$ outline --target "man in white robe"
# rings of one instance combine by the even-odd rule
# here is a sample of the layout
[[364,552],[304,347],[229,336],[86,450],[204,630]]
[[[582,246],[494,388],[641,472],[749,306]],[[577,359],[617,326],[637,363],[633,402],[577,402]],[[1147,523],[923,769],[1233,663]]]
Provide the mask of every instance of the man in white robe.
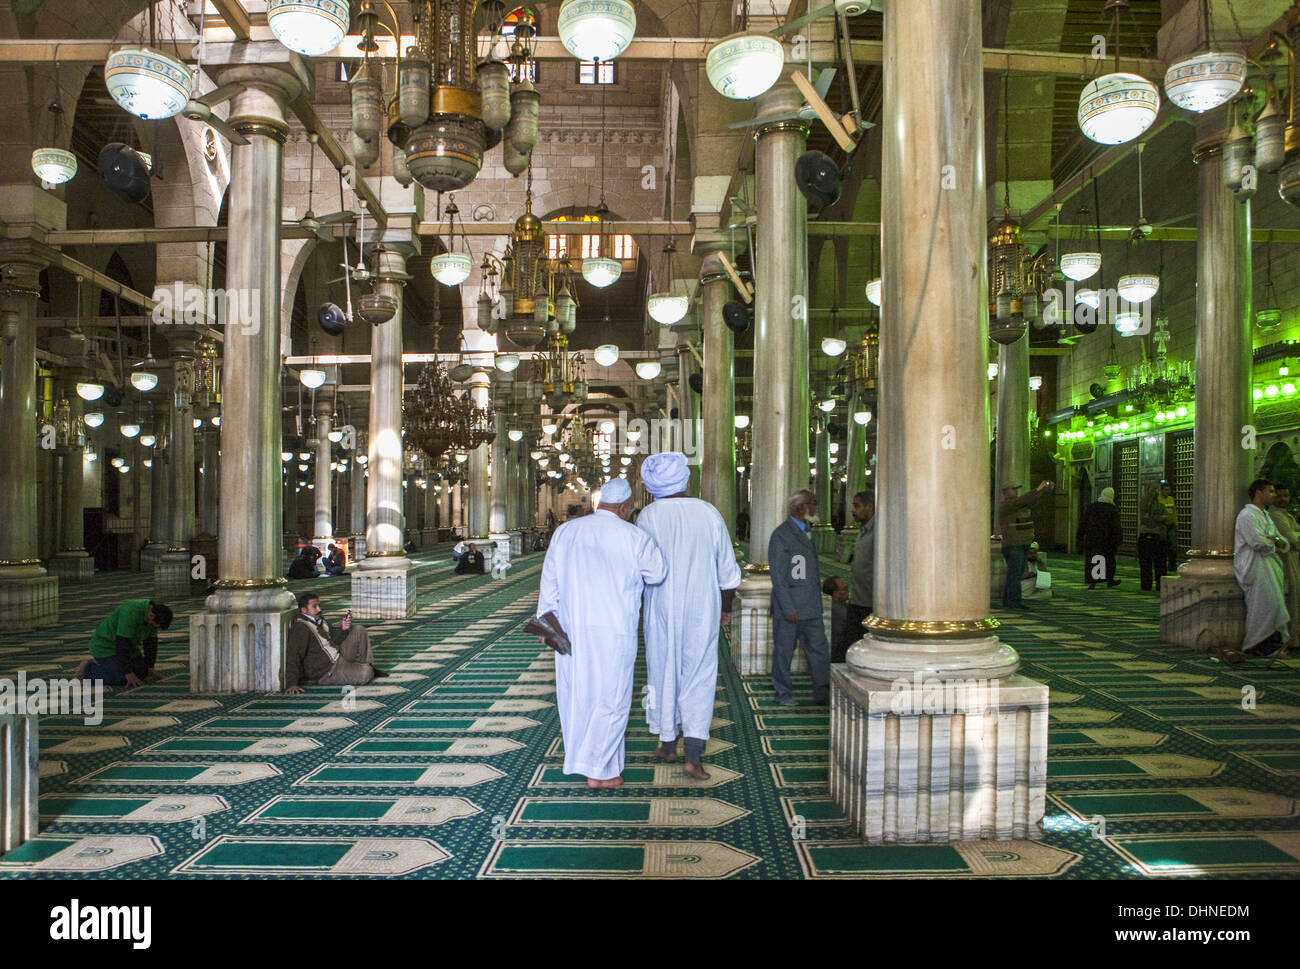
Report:
[[1235,576],[1245,595],[1246,617],[1242,651],[1249,656],[1269,656],[1278,650],[1285,636],[1290,617],[1285,602],[1284,572],[1280,556],[1291,548],[1281,536],[1266,509],[1274,502],[1274,485],[1260,478],[1251,484],[1249,490],[1250,501],[1238,515],[1235,526],[1234,563]]
[[668,575],[664,583],[646,588],[644,620],[648,682],[645,706],[648,729],[661,738],[655,757],[674,763],[679,730],[684,736],[685,773],[694,779],[709,779],[701,763],[713,715],[718,667],[719,625],[729,622],[732,595],[742,579],[727,527],[720,513],[708,502],[685,495],[690,474],[685,455],[679,452],[652,454],[643,461],[640,472],[643,484],[655,500],[640,512],[636,526],[653,538],[665,557]]
[[627,522],[631,509],[631,490],[626,479],[614,478],[602,487],[600,508],[592,515],[571,519],[555,530],[543,566],[537,611],[539,617],[554,611],[571,644],[570,655],[555,654],[556,692],[565,752],[564,773],[585,775],[591,789],[621,786],[638,640],[638,621],[643,588],[663,581],[667,572],[662,554],[649,535]]

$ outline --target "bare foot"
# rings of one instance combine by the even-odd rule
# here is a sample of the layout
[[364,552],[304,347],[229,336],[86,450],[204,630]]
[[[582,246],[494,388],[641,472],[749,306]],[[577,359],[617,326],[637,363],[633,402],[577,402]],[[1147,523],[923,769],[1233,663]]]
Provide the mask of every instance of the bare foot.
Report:
[[675,742],[671,743],[661,742],[658,747],[654,752],[655,757],[661,761],[669,763],[674,763],[677,759]]
[[604,779],[588,778],[587,785],[589,788],[598,789],[613,788],[621,786],[624,782],[621,775],[608,779]]
[[711,775],[703,768],[701,764],[687,761],[684,766],[683,771],[689,777],[699,780],[705,780],[710,779]]

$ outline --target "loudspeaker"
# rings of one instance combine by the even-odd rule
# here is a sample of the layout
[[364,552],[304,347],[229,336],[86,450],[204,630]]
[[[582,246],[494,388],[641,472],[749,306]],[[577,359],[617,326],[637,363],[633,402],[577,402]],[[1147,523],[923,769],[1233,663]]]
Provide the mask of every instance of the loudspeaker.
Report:
[[97,165],[99,174],[105,185],[112,193],[127,203],[138,204],[148,198],[150,190],[149,168],[136,151],[123,143],[110,143],[101,150]]
[[811,150],[801,155],[796,161],[795,177],[798,188],[807,200],[816,208],[824,208],[840,200],[842,184],[839,171],[832,159],[821,151]]
[[326,334],[333,336],[338,336],[344,332],[348,320],[342,309],[334,303],[325,303],[318,308],[318,322]]
[[1089,386],[1089,391],[1093,399],[1099,399],[1106,395],[1106,388],[1099,383],[1094,382]]
[[724,306],[722,312],[725,325],[737,335],[742,334],[750,327],[750,312],[744,303],[739,301],[728,301]]

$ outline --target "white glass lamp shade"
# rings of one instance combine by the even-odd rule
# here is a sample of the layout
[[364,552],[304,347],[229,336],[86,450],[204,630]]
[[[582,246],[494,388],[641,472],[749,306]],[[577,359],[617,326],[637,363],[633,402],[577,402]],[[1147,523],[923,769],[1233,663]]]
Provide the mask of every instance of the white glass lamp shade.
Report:
[[368,456],[365,454],[361,454],[357,456],[357,463],[363,466],[368,465]]
[[77,170],[77,160],[71,152],[56,148],[38,148],[32,152],[32,170],[43,183],[54,185],[64,184],[73,178]]
[[121,457],[113,457],[110,462],[111,466],[115,468],[122,468],[125,464],[125,459]]
[[989,362],[987,369],[988,379],[992,380],[997,378],[999,370],[997,362]]
[[1139,75],[1118,72],[1098,77],[1085,86],[1080,96],[1077,117],[1079,126],[1086,137],[1097,143],[1112,145],[1125,143],[1141,135],[1157,117],[1160,101],[1158,92],[1152,83]]
[[289,49],[307,56],[320,56],[338,47],[346,32],[350,16],[349,5],[343,0],[268,0],[266,7],[267,23],[279,42]]
[[219,415],[211,418],[211,422],[214,427],[220,427],[222,419]]
[[[332,430],[327,434],[328,440],[332,443],[337,443],[341,442],[344,433],[340,430]],[[219,418],[214,418],[214,421],[219,420]]]
[[780,42],[766,33],[740,33],[725,38],[711,47],[706,57],[706,73],[711,84],[717,92],[728,98],[739,100],[750,100],[766,92],[779,78],[784,67],[784,49]]
[[463,463],[467,461],[468,455],[464,453],[456,453],[456,459],[457,463]]
[[100,399],[104,393],[104,386],[96,382],[79,382],[75,385],[78,396],[87,401],[94,401]]
[[145,393],[149,392],[157,386],[158,382],[158,375],[149,369],[139,369],[132,372],[130,376],[130,381],[133,387],[139,391]]
[[835,408],[836,404],[833,399],[828,399],[821,401],[818,405],[819,409],[826,413],[832,412]]
[[286,463],[290,461],[293,456],[292,452],[281,452],[282,462]]
[[1094,276],[1101,266],[1101,254],[1097,252],[1069,252],[1061,256],[1060,267],[1063,274],[1074,281],[1084,281]]
[[83,419],[85,424],[92,429],[102,426],[104,420],[104,416],[102,412],[89,412],[84,415]]
[[1168,99],[1179,107],[1199,114],[1222,105],[1238,94],[1244,83],[1247,72],[1247,60],[1243,54],[1234,52],[1201,51],[1184,56],[1173,63],[1165,73],[1164,86]]
[[614,421],[607,419],[601,421],[599,426],[601,433],[608,435],[613,433],[616,427]]
[[1100,294],[1095,290],[1078,290],[1076,293],[1076,303],[1081,303],[1095,310],[1100,306]]
[[688,297],[665,293],[656,293],[647,298],[647,309],[650,315],[654,320],[663,325],[673,325],[685,317],[689,304]]
[[130,438],[134,438],[139,434],[141,429],[139,424],[124,424],[120,426],[120,433],[125,437]]
[[495,363],[497,369],[505,373],[510,373],[515,371],[518,367],[520,363],[520,358],[518,354],[512,353],[498,354]]
[[300,461],[308,461],[312,456],[310,452],[299,452],[298,457]]
[[827,337],[822,339],[821,346],[823,353],[831,357],[837,357],[844,353],[847,347],[846,341],[839,338]]
[[864,426],[870,422],[872,415],[870,411],[860,411],[854,413],[854,422],[860,425]]
[[[631,429],[627,431],[626,437],[628,441],[634,443],[639,441],[642,433],[640,430]],[[631,453],[631,449],[629,447],[629,453]]]
[[736,415],[734,418],[734,425],[736,429],[741,430],[748,428],[750,424],[750,417],[747,415]]
[[519,429],[512,429],[508,431],[508,437],[510,441],[515,442],[522,440],[523,436],[523,431]]
[[638,377],[647,381],[652,380],[659,376],[662,368],[660,362],[656,360],[648,360],[637,363],[635,369]]
[[557,25],[559,37],[565,48],[580,61],[609,61],[616,58],[627,49],[635,34],[636,18],[634,7],[626,0],[566,0],[559,10]]
[[[152,468],[153,464],[152,459],[145,459],[142,463],[145,468]],[[203,469],[200,469],[202,474]]]
[[99,456],[96,452],[92,451],[85,452],[85,460],[88,462],[92,462],[97,461]]
[[314,389],[318,388],[324,384],[327,378],[325,371],[317,369],[302,369],[299,375],[301,383],[309,389]]
[[553,422],[546,422],[542,424],[542,429],[543,433],[549,436],[554,435],[557,429],[557,424]]
[[470,276],[472,268],[472,261],[468,253],[462,252],[444,252],[433,257],[431,261],[431,273],[442,285],[457,286]]
[[1159,291],[1159,277],[1151,274],[1128,274],[1119,278],[1117,285],[1117,291],[1121,297],[1131,303],[1141,303],[1147,301]]
[[1029,378],[1029,387],[1031,391],[1039,391],[1042,386],[1042,377],[1038,375],[1034,375]]
[[535,450],[530,453],[530,457],[534,460],[539,460],[544,456],[544,452],[539,450]]
[[139,437],[139,443],[145,447],[153,447],[156,442],[156,436],[152,434],[141,434]]
[[593,355],[595,360],[599,365],[608,367],[613,365],[619,360],[619,347],[616,345],[610,344],[599,346],[594,350]]
[[625,467],[631,464],[631,457],[624,456],[620,458],[620,464]]
[[865,293],[869,302],[878,307],[881,305],[881,279],[877,278],[870,281],[866,284]]
[[549,457],[542,457],[537,460],[539,467],[545,468],[549,465],[550,461]]
[[105,84],[110,94],[121,107],[132,115],[148,120],[162,120],[179,114],[189,100],[191,81],[189,69],[179,60],[155,50],[143,48],[122,48],[110,54],[105,67]]
[[192,418],[192,425],[193,429],[198,430],[202,425],[202,420],[198,418]]
[[606,257],[591,257],[583,260],[582,265],[582,274],[587,281],[597,288],[605,288],[620,278],[622,271],[622,264],[617,260]]
[[1130,336],[1138,332],[1142,326],[1142,314],[1132,310],[1120,311],[1116,316],[1115,327],[1117,332],[1122,336]]

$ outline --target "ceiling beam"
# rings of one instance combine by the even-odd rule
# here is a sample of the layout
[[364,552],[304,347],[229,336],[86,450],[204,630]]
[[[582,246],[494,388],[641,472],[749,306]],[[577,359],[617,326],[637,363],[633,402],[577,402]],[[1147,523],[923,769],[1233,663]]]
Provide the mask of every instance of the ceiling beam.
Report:
[[252,38],[252,26],[248,12],[244,8],[239,0],[211,0],[212,4],[217,10],[225,23],[231,30],[236,40],[246,41]]
[[[341,146],[327,125],[319,118],[313,105],[305,98],[300,97],[290,105],[292,111],[309,133],[314,132],[319,136],[318,145],[335,169],[340,171],[353,163],[351,157]],[[365,178],[356,178],[352,187],[358,196],[367,202],[368,211],[380,227],[387,228],[388,216],[379,198]]]

